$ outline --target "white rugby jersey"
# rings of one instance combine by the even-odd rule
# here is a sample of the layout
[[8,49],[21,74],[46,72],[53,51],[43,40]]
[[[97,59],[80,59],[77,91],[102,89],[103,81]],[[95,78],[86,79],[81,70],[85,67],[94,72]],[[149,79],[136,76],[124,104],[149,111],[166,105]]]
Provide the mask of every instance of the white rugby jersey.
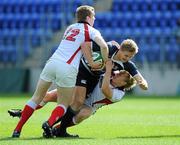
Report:
[[73,66],[78,69],[80,61],[81,56],[82,56],[81,48],[80,47],[83,42],[93,40],[96,38],[94,37],[102,37],[99,31],[92,27],[86,23],[77,23],[70,25],[66,30],[63,37],[63,38],[59,45],[57,50],[54,53],[51,58],[52,59],[57,59],[72,65]]
[[113,87],[111,84],[110,86],[113,91],[113,95],[111,99],[107,99],[103,93],[102,92],[101,87],[101,83],[99,80],[99,82],[96,86],[92,93],[90,94],[89,95],[87,99],[85,100],[85,104],[92,108],[93,109],[93,113],[94,112],[101,107],[105,105],[111,104],[119,101],[122,99],[125,93],[123,90],[118,90],[120,89]]

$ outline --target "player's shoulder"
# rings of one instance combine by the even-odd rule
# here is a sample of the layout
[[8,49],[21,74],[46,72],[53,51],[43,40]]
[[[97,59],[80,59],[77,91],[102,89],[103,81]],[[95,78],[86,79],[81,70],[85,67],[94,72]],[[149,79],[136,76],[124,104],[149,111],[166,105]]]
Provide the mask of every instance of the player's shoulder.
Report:
[[130,64],[135,65],[135,63],[131,60],[130,59],[129,61],[122,63],[126,65]]
[[72,23],[74,24],[70,24],[67,28],[75,28],[84,29],[84,27],[83,23]]
[[119,49],[115,46],[113,45],[109,45],[108,43],[109,54],[109,58],[113,57],[113,56],[117,54],[115,53],[117,53]]
[[136,64],[132,61],[131,60],[129,61],[123,63],[123,64],[125,68],[133,69],[137,69],[137,68]]
[[88,26],[89,30],[95,32],[99,33],[101,32],[97,29],[89,25]]

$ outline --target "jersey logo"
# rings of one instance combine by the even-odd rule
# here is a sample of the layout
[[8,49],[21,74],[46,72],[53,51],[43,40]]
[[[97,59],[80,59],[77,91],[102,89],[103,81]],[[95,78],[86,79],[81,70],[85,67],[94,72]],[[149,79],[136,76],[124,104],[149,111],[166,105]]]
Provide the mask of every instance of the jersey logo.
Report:
[[87,84],[87,80],[81,80],[82,85],[83,84]]

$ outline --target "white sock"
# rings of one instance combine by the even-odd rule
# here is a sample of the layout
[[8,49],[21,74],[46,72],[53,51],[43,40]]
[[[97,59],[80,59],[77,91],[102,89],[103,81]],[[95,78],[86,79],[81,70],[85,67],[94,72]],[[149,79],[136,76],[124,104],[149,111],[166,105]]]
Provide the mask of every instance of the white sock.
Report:
[[37,107],[37,104],[31,100],[29,100],[26,105],[27,105],[34,109]]

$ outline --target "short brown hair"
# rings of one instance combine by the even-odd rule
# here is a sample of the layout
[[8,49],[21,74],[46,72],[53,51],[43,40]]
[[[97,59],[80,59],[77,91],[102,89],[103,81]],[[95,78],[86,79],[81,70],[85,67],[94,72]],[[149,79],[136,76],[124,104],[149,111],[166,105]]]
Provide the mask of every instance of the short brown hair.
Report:
[[125,78],[126,85],[123,87],[127,90],[128,90],[132,88],[136,85],[136,81],[130,74],[130,73],[124,70],[121,70],[120,73],[124,75],[126,75],[126,80]]
[[127,39],[123,41],[120,46],[122,50],[122,51],[126,51],[134,53],[137,53],[138,51],[138,47],[136,43],[134,43],[136,42],[131,39]]
[[90,17],[94,15],[94,11],[95,11],[93,7],[86,5],[85,5],[78,7],[76,10],[76,18],[78,22],[81,21],[85,21],[87,16],[91,16]]

